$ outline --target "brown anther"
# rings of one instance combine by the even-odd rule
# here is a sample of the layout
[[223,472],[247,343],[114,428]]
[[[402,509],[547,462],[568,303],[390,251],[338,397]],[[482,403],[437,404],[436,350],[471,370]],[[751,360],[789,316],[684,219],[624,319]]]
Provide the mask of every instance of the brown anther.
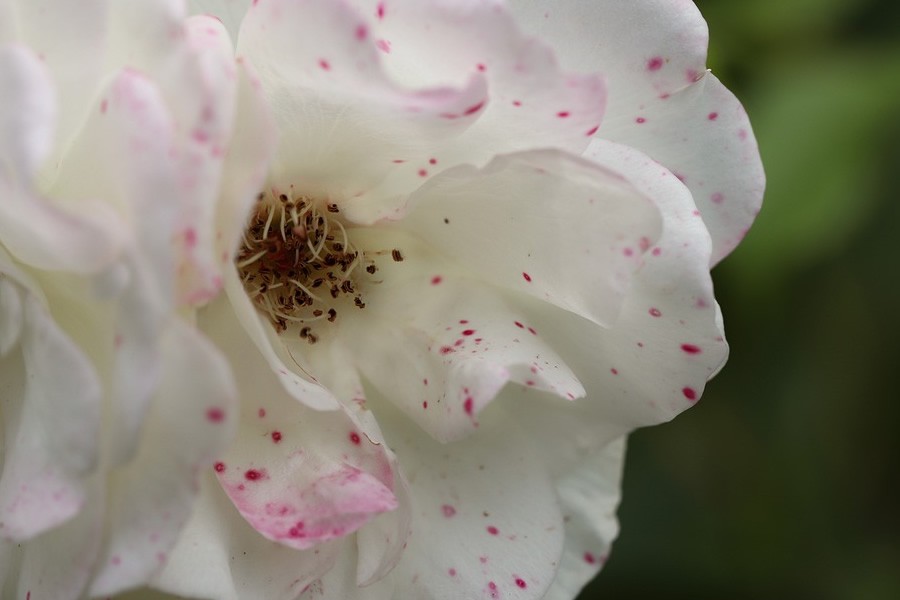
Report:
[[338,204],[330,203],[327,206],[327,208],[328,212],[335,213],[339,213],[339,209],[337,205]]
[[402,252],[398,249],[393,249],[391,253],[392,258],[396,262],[400,262],[404,260],[404,258],[401,253]]
[[337,314],[336,310],[334,308],[330,308],[328,311],[328,315],[327,320],[331,322],[334,322],[336,318]]
[[377,271],[377,267],[373,264],[366,267],[366,271],[370,274],[374,274]]

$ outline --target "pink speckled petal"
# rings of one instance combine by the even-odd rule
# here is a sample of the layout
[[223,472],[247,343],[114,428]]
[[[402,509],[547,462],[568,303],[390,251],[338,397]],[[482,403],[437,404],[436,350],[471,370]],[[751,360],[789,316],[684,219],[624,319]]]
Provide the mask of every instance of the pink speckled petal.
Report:
[[602,72],[608,81],[608,107],[606,120],[596,136],[636,147],[682,177],[693,194],[713,237],[712,264],[718,262],[736,246],[754,219],[761,203],[764,176],[756,144],[747,118],[739,102],[705,69],[708,28],[693,1],[650,0],[634,4],[608,0],[590,2],[563,0],[549,4],[535,0],[517,0],[511,5],[528,30],[548,40],[555,48],[563,64],[570,68]]
[[[403,557],[389,578],[394,586],[394,598],[430,598],[436,600],[457,600],[461,598],[506,598],[539,599],[551,584],[563,547],[563,517],[548,470],[533,437],[517,425],[505,408],[493,405],[483,413],[480,430],[462,442],[447,445],[437,442],[390,407],[388,401],[372,399],[387,439],[395,450],[410,485],[414,508],[412,534]],[[358,597],[365,598],[364,588]]]
[[[477,74],[455,85],[409,91],[389,80],[381,65],[378,51],[369,36],[366,21],[342,0],[311,0],[303,3],[284,0],[268,0],[255,5],[244,19],[239,36],[238,55],[256,67],[264,90],[272,105],[280,138],[271,180],[284,192],[294,185],[305,194],[325,196],[340,202],[365,195],[394,169],[407,168],[418,186],[420,166],[405,164],[411,152],[422,153],[435,141],[458,135],[476,119],[485,101],[485,79]],[[377,198],[353,204],[356,220],[373,220],[378,213]]]
[[412,197],[410,212],[401,225],[421,235],[436,251],[468,269],[471,274],[491,284],[550,303],[604,326],[614,323],[633,275],[645,261],[644,253],[660,234],[660,216],[652,203],[615,171],[558,151],[529,151],[496,158],[482,170],[462,167],[435,178]]
[[172,321],[162,336],[160,348],[162,354],[161,383],[154,397],[143,426],[139,449],[135,460],[113,474],[109,482],[111,502],[106,511],[110,535],[91,589],[92,595],[110,595],[144,582],[161,568],[191,512],[197,491],[197,476],[200,471],[211,467],[233,438],[238,416],[237,391],[227,363],[217,350],[194,329],[178,321]]
[[703,72],[699,81],[665,99],[655,98],[649,99],[641,113],[645,121],[639,124],[633,119],[612,125],[603,133],[603,137],[639,149],[671,170],[689,189],[712,237],[713,249],[709,266],[714,265],[731,252],[743,238],[760,209],[765,185],[765,177],[758,148],[746,112],[731,92],[711,73]]
[[647,251],[645,265],[635,273],[617,321],[609,328],[592,327],[572,315],[534,311],[531,316],[574,371],[580,375],[588,395],[582,400],[562,405],[549,397],[518,395],[515,389],[507,390],[508,400],[520,408],[516,416],[538,435],[543,431],[568,431],[566,442],[549,444],[546,451],[556,473],[567,473],[585,456],[634,428],[665,422],[698,401],[706,381],[724,364],[727,353],[709,271],[710,238],[687,189],[672,173],[645,155],[628,147],[597,139],[588,153],[592,158],[619,171],[632,180],[637,188],[656,203],[663,218],[663,230],[658,242]]
[[[346,362],[354,365],[381,393],[438,441],[458,440],[476,431],[480,414],[509,381],[572,400],[585,392],[573,373],[522,312],[513,306],[502,290],[490,288],[470,277],[462,267],[444,259],[415,235],[395,230],[359,229],[352,232],[355,241],[367,248],[378,269],[371,285],[364,289],[366,307],[362,310],[346,309],[339,314],[337,325],[348,351]],[[390,255],[397,248],[404,259],[396,263]]]
[[[179,303],[192,305],[203,304],[220,291],[222,282],[222,250],[215,223],[223,166],[234,123],[238,75],[228,34],[221,22],[210,16],[196,16],[185,20],[183,3],[176,0],[137,0],[111,4],[111,54],[116,57],[112,66],[136,70],[155,83],[175,125],[169,151],[173,157],[178,226],[174,234],[176,245],[176,295]],[[98,105],[102,114],[106,97]],[[144,35],[134,36],[134,31],[141,31]]]
[[300,550],[274,543],[262,536],[242,518],[214,476],[214,471],[201,477],[199,500],[191,518],[182,533],[164,568],[151,583],[154,587],[182,597],[239,600],[294,600],[304,587],[330,569],[345,541],[338,540],[317,545],[314,549]]
[[69,520],[83,507],[87,480],[97,464],[102,391],[99,378],[89,360],[56,323],[41,301],[6,277],[16,277],[5,252],[0,251],[0,271],[5,275],[0,281],[3,311],[0,315],[0,324],[5,329],[19,328],[18,340],[8,339],[6,350],[0,358],[0,378],[4,383],[2,405],[3,436],[8,444],[1,455],[3,464],[0,479],[0,537],[16,541],[28,540]]
[[377,515],[396,508],[393,467],[382,442],[370,438],[350,413],[343,410],[316,412],[299,403],[287,393],[267,361],[258,353],[251,351],[253,344],[237,323],[234,311],[225,298],[209,306],[200,317],[200,324],[227,355],[236,373],[242,399],[241,425],[236,441],[224,455],[217,471],[221,485],[242,516],[263,536],[292,548],[303,549],[350,534]]
[[109,211],[95,203],[85,204],[84,211],[77,214],[53,205],[41,196],[34,183],[37,173],[50,152],[56,120],[56,105],[54,89],[43,65],[28,49],[15,45],[0,46],[0,87],[3,91],[3,101],[0,106],[0,235],[6,248],[21,262],[38,268],[86,273],[94,271],[112,260],[121,241],[116,223]]

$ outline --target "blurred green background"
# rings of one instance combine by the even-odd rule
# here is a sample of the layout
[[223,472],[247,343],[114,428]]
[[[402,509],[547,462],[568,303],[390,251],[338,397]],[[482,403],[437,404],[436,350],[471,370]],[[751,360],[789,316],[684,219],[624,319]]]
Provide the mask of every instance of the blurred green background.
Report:
[[636,432],[631,439],[620,512],[622,531],[605,569],[579,600],[645,598],[688,599],[900,599],[900,277],[900,3],[895,0],[696,0],[711,28],[710,68],[742,99],[754,125],[768,176],[768,190],[761,215],[742,246],[713,272],[732,350],[729,364],[709,385],[701,403],[669,424]]

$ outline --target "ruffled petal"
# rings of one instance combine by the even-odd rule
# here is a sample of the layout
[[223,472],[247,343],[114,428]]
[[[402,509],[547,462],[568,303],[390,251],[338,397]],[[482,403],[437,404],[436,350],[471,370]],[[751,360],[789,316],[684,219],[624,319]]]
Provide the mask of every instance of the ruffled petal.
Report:
[[[359,370],[381,393],[439,441],[456,440],[472,433],[478,426],[478,416],[508,381],[550,392],[564,398],[577,398],[585,393],[579,381],[524,315],[511,304],[503,291],[468,277],[464,269],[444,260],[418,238],[403,231],[364,229],[350,231],[354,241],[367,248],[367,256],[375,258],[377,280],[364,289],[365,309],[348,308],[340,312],[335,323],[341,346],[348,349],[342,362]],[[391,259],[394,248],[400,248],[402,262]],[[314,356],[320,349],[318,343],[307,353]]]
[[[265,93],[270,98],[281,137],[271,179],[284,191],[294,184],[298,192],[342,200],[357,197],[372,189],[410,148],[424,149],[432,140],[459,134],[475,119],[485,100],[484,78],[476,75],[457,87],[445,87],[408,91],[394,84],[383,71],[377,50],[368,37],[366,21],[342,0],[316,0],[300,3],[283,0],[269,0],[255,4],[244,20],[239,34],[238,53],[258,70]],[[458,115],[454,120],[440,115]]]
[[610,124],[602,133],[603,137],[639,149],[671,170],[689,189],[712,237],[713,247],[710,266],[714,265],[731,252],[742,240],[759,211],[765,186],[765,177],[758,148],[746,112],[731,92],[713,74],[703,71],[698,81],[666,98],[655,97],[647,100],[639,110],[631,110],[635,117]]
[[18,598],[45,598],[55,600],[78,600],[82,598],[95,564],[102,542],[105,499],[102,487],[96,479],[92,482],[85,504],[76,517],[56,528],[17,547],[19,556],[14,561],[16,590],[3,597]]
[[[553,580],[563,545],[563,520],[550,477],[539,452],[526,432],[517,426],[514,418],[498,407],[485,412],[480,430],[462,442],[450,445],[438,443],[391,408],[386,401],[373,399],[387,439],[395,450],[410,484],[414,509],[413,532],[403,557],[391,575],[395,598],[421,598],[455,600],[461,598],[541,598]],[[323,597],[340,598],[324,588]]]
[[[612,543],[619,531],[616,512],[621,496],[621,483],[624,458],[625,438],[620,438],[584,458],[575,469],[560,477],[556,484],[565,517],[565,543],[563,555],[553,583],[543,600],[570,600],[576,597],[584,586],[595,577],[607,560]],[[559,431],[550,443],[554,443],[568,434],[564,431]]]
[[313,549],[302,551],[272,542],[261,535],[243,519],[210,471],[200,481],[200,497],[190,520],[184,529],[162,572],[151,581],[154,587],[180,596],[224,600],[292,600],[312,581],[330,570],[344,541],[325,542]]
[[616,171],[555,151],[531,151],[496,158],[483,170],[461,167],[438,176],[412,196],[410,212],[401,226],[422,236],[431,246],[486,282],[548,302],[601,325],[614,323],[634,272],[643,264],[643,253],[659,237],[660,221],[657,209]]
[[[54,321],[40,301],[4,278],[0,282],[0,289],[7,307],[3,319],[21,315],[20,353],[12,343],[0,359],[0,380],[4,381],[3,407],[4,443],[2,478],[0,476],[0,537],[19,541],[30,539],[71,519],[84,505],[86,480],[95,467],[98,457],[102,390],[98,376],[91,363]],[[10,274],[9,265],[0,267],[0,272]],[[5,264],[8,257],[0,255]]]
[[566,405],[545,394],[523,393],[513,388],[504,391],[504,402],[518,406],[517,416],[536,436],[547,431],[567,431],[566,440],[546,444],[546,457],[554,466],[554,473],[567,473],[585,456],[635,428],[665,422],[698,401],[706,381],[722,366],[727,354],[708,267],[711,248],[710,238],[686,187],[671,172],[638,151],[610,142],[595,140],[588,156],[628,177],[640,191],[655,202],[663,219],[663,230],[658,242],[647,251],[645,265],[635,273],[617,321],[611,328],[599,328],[570,313],[524,307],[535,324],[583,382],[588,395],[583,399]]
[[62,101],[59,105],[59,118],[54,130],[49,133],[54,140],[52,154],[48,161],[52,165],[56,164],[77,132],[95,99],[96,93],[104,74],[105,64],[110,58],[107,52],[109,25],[107,18],[109,0],[86,0],[76,3],[59,2],[52,0],[9,0],[12,13],[8,17],[15,26],[15,38],[33,50],[51,75],[56,93]]
[[231,441],[237,424],[237,392],[228,365],[218,351],[193,329],[178,321],[172,321],[162,335],[160,348],[162,353],[161,380],[142,428],[142,439],[136,458],[112,477],[109,484],[111,503],[107,509],[110,538],[91,589],[93,595],[110,595],[143,582],[163,565],[191,511],[197,491],[197,473],[210,467]]
[[760,207],[765,178],[749,121],[739,102],[705,69],[708,29],[694,2],[684,1],[653,0],[637,3],[624,3],[608,0],[589,2],[562,0],[551,5],[535,0],[517,0],[511,6],[528,30],[550,41],[567,67],[605,74],[609,92],[607,117],[597,136],[637,148],[680,176],[691,191],[713,237],[712,265],[728,254],[744,236]]
[[37,193],[35,182],[38,170],[50,152],[56,120],[55,92],[42,64],[28,49],[14,45],[0,47],[0,89],[4,90],[3,100],[0,104],[0,223],[0,238],[7,249],[21,262],[37,268],[85,273],[92,271],[111,261],[121,242],[117,224],[110,211],[94,203],[86,204],[84,212],[72,213],[54,206]]
[[236,373],[242,399],[241,426],[236,440],[223,457],[217,472],[223,488],[241,514],[263,536],[293,548],[302,549],[349,534],[379,514],[396,508],[393,468],[382,444],[364,434],[349,413],[342,411],[316,412],[296,402],[285,390],[262,356],[245,350],[253,345],[240,328],[227,301],[219,300],[201,314],[200,324],[226,353]]

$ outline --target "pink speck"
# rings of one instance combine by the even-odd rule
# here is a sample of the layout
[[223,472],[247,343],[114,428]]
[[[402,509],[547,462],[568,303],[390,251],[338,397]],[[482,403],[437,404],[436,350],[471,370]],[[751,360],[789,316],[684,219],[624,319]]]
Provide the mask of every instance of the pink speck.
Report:
[[593,136],[599,129],[599,125],[596,125],[589,130],[584,134],[588,137]]
[[696,392],[693,388],[689,387],[684,387],[682,390],[684,397],[691,401],[696,400],[697,396]]
[[376,10],[376,15],[378,19],[383,19],[385,15],[385,7],[383,2],[379,2],[377,5]]
[[522,275],[526,282],[532,282],[532,277],[526,272],[522,272]]
[[116,565],[122,564],[121,563],[121,558],[117,555],[116,555],[111,558],[111,564]]
[[569,117],[571,113],[568,111],[561,111],[557,112],[556,116],[560,118],[565,118]]
[[518,100],[513,100],[512,103],[512,105],[516,107],[520,107],[522,106],[522,102]]
[[436,165],[438,161],[437,160],[436,158],[430,158],[429,160],[429,164],[434,165]]
[[259,418],[264,418],[266,415],[266,410],[263,408],[259,408],[257,412]]
[[630,257],[634,255],[634,252],[632,248],[628,247],[627,247],[623,249],[623,253],[626,257]]
[[245,479],[251,481],[255,481],[260,479],[265,476],[265,470],[260,470],[250,469],[245,472]]
[[491,525],[486,527],[487,532],[491,535],[495,535],[495,536],[499,534],[499,531],[497,527]]
[[428,171],[427,170],[423,168],[418,170],[418,175],[421,177],[427,177],[428,173]]
[[361,24],[357,27],[355,31],[355,35],[356,39],[360,41],[364,41],[368,36],[368,30],[366,26]]
[[448,574],[452,577],[456,576],[457,572],[455,568],[449,568],[448,570]]
[[464,411],[467,415],[472,416],[474,409],[474,402],[472,396],[467,396],[463,404]]
[[619,371],[615,368],[611,368],[610,371],[613,375],[618,375]]
[[222,462],[216,462],[214,466],[214,468],[217,473],[221,473],[225,471],[226,467],[226,465]]
[[664,61],[662,57],[657,56],[650,59],[647,62],[646,68],[650,71],[657,71],[661,69],[664,63]]
[[422,402],[422,405],[423,409],[427,410],[428,406],[428,401],[426,400]]
[[648,312],[651,316],[655,317],[659,317],[662,315],[661,311],[657,308],[650,308]]
[[653,249],[651,253],[654,256],[660,256],[662,251],[661,252],[661,248],[657,247]]
[[331,69],[331,65],[328,61],[324,59],[320,59],[318,65],[319,63],[320,68],[327,71]]
[[351,442],[355,445],[360,445],[361,441],[361,439],[358,433],[354,431],[349,434],[349,438]]
[[647,120],[643,117],[637,117],[635,120],[636,123],[641,124],[645,123],[646,121]]
[[450,518],[456,515],[456,509],[452,506],[447,504],[443,504],[441,508],[442,512],[445,517]]
[[530,326],[526,329],[533,335],[537,335],[537,331],[532,327]]
[[271,437],[274,443],[279,443],[282,439],[282,433],[279,431],[274,431],[271,433]]
[[593,565],[597,563],[597,559],[596,558],[591,552],[587,551],[583,553],[583,557],[584,561],[588,564]]
[[442,277],[438,275],[437,275],[433,277],[432,276],[431,283],[433,285],[437,285],[441,283],[442,281]]
[[454,352],[453,348],[450,346],[446,346],[446,345],[441,347],[439,351],[441,355],[446,355],[451,353]]
[[717,204],[721,204],[724,200],[724,196],[721,192],[717,192],[712,194],[710,198],[713,203]]
[[486,66],[482,63],[478,63],[476,66],[476,67],[479,72],[483,72],[486,70]]
[[390,42],[384,39],[378,39],[375,44],[378,49],[387,54],[391,52]]
[[707,118],[711,121],[715,121],[718,117],[718,113],[716,112],[712,112],[708,114]]
[[475,332],[475,330],[471,329],[467,329],[462,331],[462,335],[466,336],[470,336],[474,334]]
[[225,418],[225,411],[218,407],[210,407],[206,412],[206,416],[208,421],[212,423],[221,423]]
[[485,101],[482,101],[472,106],[471,106],[463,111],[463,115],[468,116],[473,114],[481,110],[485,104]]
[[515,582],[518,587],[522,589],[528,588],[527,587],[527,583],[521,578],[515,578]]
[[100,109],[101,114],[106,114],[106,113],[108,109],[108,100],[106,99],[101,100]]
[[702,352],[701,348],[693,344],[688,344],[686,343],[681,345],[681,349],[686,353],[691,354],[698,354]]

